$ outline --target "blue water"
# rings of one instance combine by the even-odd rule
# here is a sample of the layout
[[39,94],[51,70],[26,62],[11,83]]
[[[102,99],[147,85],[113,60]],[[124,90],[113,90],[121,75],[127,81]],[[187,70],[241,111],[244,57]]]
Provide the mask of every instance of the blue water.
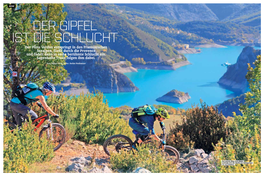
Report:
[[[175,70],[139,70],[136,72],[125,73],[126,76],[130,78],[133,83],[139,88],[139,91],[126,93],[104,94],[110,107],[118,107],[124,105],[135,107],[147,104],[160,104],[169,105],[176,108],[189,108],[193,105],[199,104],[201,99],[209,105],[215,105],[236,96],[233,92],[220,87],[217,82],[226,71],[227,68],[220,65],[228,61],[228,62],[232,64],[236,63],[238,57],[244,47],[242,46],[228,46],[225,48],[201,48],[203,52],[196,54],[186,54],[186,56],[191,65],[184,66]],[[177,104],[161,102],[155,100],[173,89],[174,89],[185,92],[188,92],[191,98],[188,102],[181,104]]]

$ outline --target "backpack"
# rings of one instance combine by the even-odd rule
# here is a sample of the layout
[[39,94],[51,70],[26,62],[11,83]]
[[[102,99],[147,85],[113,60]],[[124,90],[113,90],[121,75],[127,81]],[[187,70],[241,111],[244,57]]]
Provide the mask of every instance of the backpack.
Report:
[[[20,101],[22,104],[27,105],[27,103],[25,99],[25,95],[30,92],[34,90],[35,90],[39,89],[40,90],[38,86],[37,84],[33,83],[29,83],[26,85],[18,85],[14,93],[15,97],[17,97]],[[28,97],[27,99],[29,99]]]
[[137,108],[135,108],[133,109],[131,114],[133,118],[134,117],[135,118],[146,115],[154,115],[157,109],[153,106],[151,105],[143,105],[145,106],[140,106]]

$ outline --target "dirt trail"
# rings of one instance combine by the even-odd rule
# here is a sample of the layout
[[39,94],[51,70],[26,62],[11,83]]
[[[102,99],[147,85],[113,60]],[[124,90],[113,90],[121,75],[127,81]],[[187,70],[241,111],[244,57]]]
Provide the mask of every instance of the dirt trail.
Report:
[[39,172],[43,173],[48,172],[48,173],[53,172],[66,172],[65,168],[69,166],[70,163],[72,158],[83,156],[83,157],[87,157],[89,156],[96,159],[97,163],[101,164],[103,163],[107,165],[109,161],[109,156],[105,154],[104,150],[102,145],[95,144],[89,145],[91,144],[86,144],[83,142],[76,140],[71,140],[62,145],[63,146],[54,153],[55,155],[52,159],[52,160],[47,162],[34,164],[30,169],[29,167],[29,172]]

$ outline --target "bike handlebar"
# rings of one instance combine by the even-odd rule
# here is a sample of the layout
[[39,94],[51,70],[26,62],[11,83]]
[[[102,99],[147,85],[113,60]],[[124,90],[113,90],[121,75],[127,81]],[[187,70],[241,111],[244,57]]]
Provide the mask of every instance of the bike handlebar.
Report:
[[[37,102],[37,105],[41,108],[45,109],[40,102]],[[51,117],[58,118],[60,117],[57,115]],[[48,115],[49,115],[47,111],[46,113]]]

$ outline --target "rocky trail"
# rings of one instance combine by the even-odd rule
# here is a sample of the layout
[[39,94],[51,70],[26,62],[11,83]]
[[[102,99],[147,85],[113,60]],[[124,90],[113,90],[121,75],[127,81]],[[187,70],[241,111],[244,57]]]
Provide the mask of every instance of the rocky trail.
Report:
[[[60,149],[55,152],[54,153],[55,156],[51,159],[53,160],[47,162],[34,164],[30,169],[29,172],[42,172],[40,173],[46,172],[50,173],[51,172],[55,173],[76,172],[81,171],[76,169],[77,165],[75,169],[70,165],[74,165],[72,164],[80,162],[82,166],[82,164],[92,166],[107,166],[109,163],[109,156],[105,154],[105,153],[102,146],[101,145],[93,144],[92,145],[76,140],[70,140],[65,143]],[[82,163],[84,159],[87,160],[88,164]],[[77,158],[81,158],[79,162]]]
[[[30,168],[29,172],[38,173],[100,173],[115,173],[118,171],[111,171],[109,161],[110,160],[109,156],[105,154],[104,150],[102,145],[94,144],[91,145],[77,140],[70,140],[62,146],[59,150],[54,153],[56,155],[50,161],[42,163],[36,163]],[[196,149],[186,154],[181,154],[180,162],[177,165],[179,172],[188,173],[204,173],[215,172],[215,168],[213,163],[212,154],[211,152],[209,155],[204,152],[203,149]],[[135,173],[149,173],[150,171],[140,167],[133,171]]]

